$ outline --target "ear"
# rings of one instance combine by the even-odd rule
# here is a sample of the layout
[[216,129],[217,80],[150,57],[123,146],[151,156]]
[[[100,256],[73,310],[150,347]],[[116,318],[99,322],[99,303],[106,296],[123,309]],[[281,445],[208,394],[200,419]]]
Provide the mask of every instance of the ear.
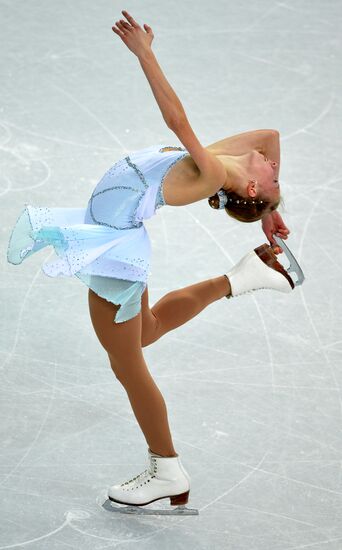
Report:
[[254,198],[256,197],[257,193],[257,183],[259,183],[255,180],[248,180],[247,191],[248,196]]

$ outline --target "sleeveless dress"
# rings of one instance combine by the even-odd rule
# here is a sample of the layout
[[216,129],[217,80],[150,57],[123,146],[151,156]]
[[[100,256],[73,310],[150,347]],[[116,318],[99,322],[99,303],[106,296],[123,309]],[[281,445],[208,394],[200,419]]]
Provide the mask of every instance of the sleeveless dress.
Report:
[[108,301],[120,306],[113,321],[117,323],[123,322],[137,315],[141,309],[141,296],[147,285],[151,254],[151,242],[143,221],[155,215],[157,209],[166,204],[163,195],[163,183],[166,175],[173,165],[189,154],[183,147],[167,146],[163,143],[134,151],[127,156],[117,161],[102,177],[92,192],[86,208],[56,207],[37,207],[24,203],[25,207],[15,224],[9,240],[7,255],[8,262],[17,265],[25,259],[48,245],[52,245],[55,252],[53,260],[42,264],[42,272],[51,277],[76,276],[97,294]]

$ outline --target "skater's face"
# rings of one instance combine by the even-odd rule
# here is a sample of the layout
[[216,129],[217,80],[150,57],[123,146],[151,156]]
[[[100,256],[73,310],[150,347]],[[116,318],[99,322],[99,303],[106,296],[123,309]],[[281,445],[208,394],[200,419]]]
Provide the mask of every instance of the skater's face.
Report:
[[279,183],[274,181],[276,178],[276,171],[277,165],[276,161],[270,159],[265,155],[257,151],[252,151],[249,161],[249,165],[250,181],[257,182],[254,186],[249,183],[247,187],[247,191],[248,195],[254,198],[258,193],[262,193],[264,198],[273,202],[279,201],[280,193]]
[[278,182],[275,183],[277,163],[263,154],[256,150],[253,150],[241,155],[217,155],[226,167],[227,171],[227,181],[224,189],[229,192],[234,192],[247,199],[263,199],[276,206],[280,200],[280,190]]

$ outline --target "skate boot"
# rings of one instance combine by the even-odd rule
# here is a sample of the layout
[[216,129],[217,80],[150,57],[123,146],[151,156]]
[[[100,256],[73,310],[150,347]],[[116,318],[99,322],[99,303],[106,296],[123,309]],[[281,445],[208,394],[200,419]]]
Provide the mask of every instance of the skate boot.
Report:
[[271,246],[267,244],[263,244],[245,255],[225,276],[228,278],[231,288],[231,293],[225,297],[230,298],[256,290],[263,289],[271,289],[286,293],[291,292],[298,283],[295,283],[289,274],[278,260]]
[[[111,502],[128,505],[124,507],[116,507],[116,511],[128,513],[186,514],[198,514],[198,510],[186,508],[185,505],[188,501],[190,489],[190,477],[181,463],[179,456],[171,457],[163,457],[152,452],[148,448],[148,455],[149,467],[137,476],[123,483],[114,485],[109,488],[108,497]],[[171,506],[178,506],[174,509],[170,508],[166,509],[147,509],[143,510],[139,508],[164,498],[170,498],[170,502]]]

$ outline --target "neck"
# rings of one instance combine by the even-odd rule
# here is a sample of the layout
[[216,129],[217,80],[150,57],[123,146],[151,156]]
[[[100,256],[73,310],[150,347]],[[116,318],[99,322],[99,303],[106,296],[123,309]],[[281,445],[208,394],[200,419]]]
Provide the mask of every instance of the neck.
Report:
[[246,184],[248,177],[246,170],[242,164],[240,156],[224,155],[216,155],[226,168],[227,178],[225,184],[223,185],[223,189],[228,192],[235,192],[241,195]]

